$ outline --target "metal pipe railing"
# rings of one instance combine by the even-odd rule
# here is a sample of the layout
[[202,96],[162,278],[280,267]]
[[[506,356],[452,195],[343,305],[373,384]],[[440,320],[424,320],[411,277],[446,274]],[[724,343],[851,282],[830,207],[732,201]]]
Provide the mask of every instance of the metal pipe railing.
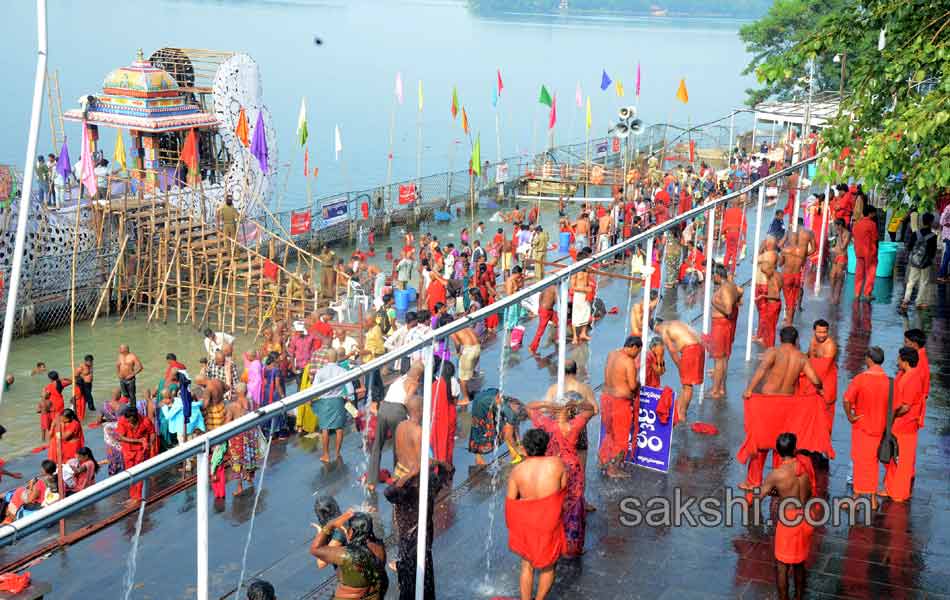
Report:
[[509,306],[528,298],[616,254],[677,227],[717,207],[779,179],[817,160],[820,155],[802,161],[729,194],[693,208],[663,223],[620,242],[588,258],[566,267],[494,303],[435,330],[416,342],[389,352],[363,365],[356,366],[345,374],[291,395],[165,452],[17,521],[0,526],[0,547],[13,543],[19,538],[40,531],[66,517],[126,488],[133,483],[141,481],[202,452],[208,447],[225,442],[232,437],[268,422],[278,414],[289,411],[324,394],[401,358],[406,357]]

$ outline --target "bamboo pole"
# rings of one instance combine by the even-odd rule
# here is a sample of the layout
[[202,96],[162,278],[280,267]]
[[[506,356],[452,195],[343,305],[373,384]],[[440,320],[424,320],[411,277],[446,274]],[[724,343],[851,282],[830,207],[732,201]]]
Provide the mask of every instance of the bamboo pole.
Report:
[[196,320],[196,304],[197,300],[196,291],[196,286],[198,282],[195,269],[194,256],[194,250],[189,243],[189,263],[190,295],[190,306],[189,315],[193,325],[197,325]]
[[[80,208],[81,196],[77,195],[75,214],[73,241],[73,251],[71,268],[70,291],[70,352],[71,376],[75,376],[76,369],[75,364],[75,329],[76,307],[76,276],[78,256],[80,217],[81,212]],[[61,446],[58,447],[57,463],[60,463],[62,459],[62,453]],[[64,532],[64,527],[62,519],[60,525],[61,536]],[[15,298],[10,300],[15,302]],[[56,443],[60,443],[59,438]]]
[[[116,277],[119,267],[122,262],[126,245],[128,241],[128,236],[125,236],[122,241],[115,263],[109,275],[109,281]],[[102,305],[108,294],[109,288],[105,286],[99,298],[90,327],[94,327]]]
[[252,288],[253,278],[253,264],[251,254],[249,250],[247,250],[247,277],[244,296],[244,324],[243,329],[246,334],[248,330],[250,318],[250,293]]
[[[160,288],[158,297],[151,312],[148,317],[148,322],[150,322],[160,308],[161,304],[160,303],[166,293],[168,280],[171,274],[171,270],[172,264],[169,264],[162,281]],[[173,254],[171,262],[174,263],[178,254],[178,248],[176,247]]]
[[[176,324],[181,324],[181,270],[179,261],[174,261],[176,286]],[[176,245],[176,255],[178,251],[178,245]]]
[[203,313],[200,322],[197,323],[197,327],[200,328],[204,323],[209,311],[210,306],[213,301],[214,294],[214,290],[217,288],[218,280],[221,274],[221,270],[217,270],[214,281],[209,289],[210,291],[206,301]]

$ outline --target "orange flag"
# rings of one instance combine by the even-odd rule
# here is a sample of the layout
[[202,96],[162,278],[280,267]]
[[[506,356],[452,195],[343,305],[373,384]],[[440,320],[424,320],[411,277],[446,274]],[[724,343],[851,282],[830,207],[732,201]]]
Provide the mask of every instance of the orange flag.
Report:
[[198,157],[197,138],[194,129],[190,129],[188,133],[183,146],[180,152],[180,160],[185,164],[189,171],[189,174],[197,172]]
[[249,143],[249,126],[244,108],[242,107],[240,110],[238,117],[238,122],[235,130],[235,134],[245,147],[248,147]]
[[687,88],[685,82],[685,78],[682,78],[680,82],[679,87],[676,93],[676,98],[685,104],[688,104],[689,98]]
[[468,134],[469,132],[469,125],[466,112],[463,106],[462,111],[462,125],[464,133]]

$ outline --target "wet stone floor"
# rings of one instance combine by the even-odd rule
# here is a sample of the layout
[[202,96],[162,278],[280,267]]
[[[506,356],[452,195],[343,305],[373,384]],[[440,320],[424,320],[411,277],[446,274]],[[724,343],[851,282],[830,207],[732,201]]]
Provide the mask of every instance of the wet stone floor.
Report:
[[[629,467],[632,478],[615,483],[602,480],[593,452],[587,466],[587,500],[598,510],[588,515],[584,557],[559,563],[552,598],[775,598],[771,525],[743,525],[736,510],[733,526],[647,526],[622,526],[620,505],[625,497],[722,497],[745,477],[745,468],[733,458],[743,436],[741,394],[756,364],[744,360],[748,311],[743,307],[729,372],[727,400],[694,401],[688,418],[715,424],[720,433],[707,437],[680,426],[673,434],[671,473],[666,474]],[[947,331],[950,288],[939,286],[935,308],[901,317],[896,310],[897,295],[903,291],[903,270],[899,266],[896,280],[878,278],[873,305],[854,305],[850,275],[839,307],[828,304],[826,287],[816,298],[810,287],[796,324],[806,342],[813,319],[827,318],[841,350],[839,396],[833,439],[837,455],[826,472],[830,497],[848,496],[850,429],[839,403],[848,381],[863,368],[863,355],[869,343],[884,348],[890,373],[905,327],[921,327],[928,332],[933,381],[925,428],[920,432],[914,498],[905,505],[885,501],[870,517],[870,525],[829,524],[814,533],[806,585],[808,598],[950,598],[950,429],[947,391],[950,386],[950,336]],[[345,438],[342,461],[325,467],[319,460],[318,440],[296,437],[272,447],[248,554],[247,574],[272,581],[280,598],[332,598],[333,570],[318,570],[307,552],[312,535],[314,493],[334,495],[342,506],[376,505],[381,532],[392,534],[391,507],[383,497],[366,497],[357,481],[367,466],[357,433]],[[467,413],[460,413],[455,455],[457,470],[451,491],[437,502],[434,546],[438,598],[483,599],[518,594],[518,559],[508,551],[503,507],[508,458],[499,455],[496,469],[476,470],[467,448],[469,421]],[[146,510],[131,598],[144,599],[194,598],[195,594],[195,492],[193,488],[157,503]],[[51,598],[116,598],[125,592],[123,581],[135,523],[131,517],[29,567],[34,579],[53,583]],[[253,494],[214,502],[209,522],[211,591],[214,598],[234,596],[252,509]],[[525,400],[538,399],[555,379],[556,343],[550,334],[535,358],[524,350],[499,356],[500,339],[485,342],[480,365],[486,385],[501,385],[506,393]],[[629,291],[639,302],[641,289],[618,280],[602,281],[598,293],[621,314],[607,317],[594,331],[594,345],[569,346],[569,354],[592,385],[600,385],[607,351],[623,344]],[[702,289],[666,290],[660,312],[666,318],[678,316],[700,326]],[[119,499],[110,499],[70,520],[70,530],[112,514]],[[54,529],[4,550],[1,558],[9,559],[56,535]],[[8,469],[33,472],[37,459],[32,457],[9,461]],[[751,267],[748,257],[740,267],[737,282],[747,283]],[[588,424],[593,449],[599,440],[599,419]],[[101,451],[100,435],[90,433],[93,449]],[[677,388],[675,368],[663,383]],[[179,476],[170,474],[153,485],[166,485]],[[386,451],[382,466],[391,468],[391,455]],[[760,509],[763,519],[769,516],[768,501]],[[534,335],[535,321],[527,323],[527,334]],[[396,597],[394,573],[389,597]]]

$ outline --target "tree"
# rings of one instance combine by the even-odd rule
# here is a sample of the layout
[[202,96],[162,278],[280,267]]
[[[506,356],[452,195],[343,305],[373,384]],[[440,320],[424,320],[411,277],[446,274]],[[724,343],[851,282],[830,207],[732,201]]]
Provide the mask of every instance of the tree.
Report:
[[921,210],[931,210],[939,192],[950,187],[950,12],[945,0],[840,0],[834,8],[812,20],[807,20],[787,48],[778,48],[759,59],[754,71],[768,89],[785,90],[811,58],[821,62],[839,53],[848,52],[848,88],[853,92],[842,99],[839,114],[822,133],[823,146],[828,150],[819,169],[825,181],[852,177],[863,180],[867,189],[875,187],[885,192],[892,203],[901,202],[905,192]]

